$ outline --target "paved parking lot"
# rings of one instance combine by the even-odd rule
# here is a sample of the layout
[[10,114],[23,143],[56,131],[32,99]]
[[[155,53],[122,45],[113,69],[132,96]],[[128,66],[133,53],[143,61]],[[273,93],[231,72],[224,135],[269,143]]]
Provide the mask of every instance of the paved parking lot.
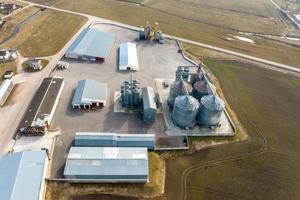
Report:
[[[80,131],[103,132],[130,133],[153,133],[157,135],[165,135],[165,129],[162,116],[158,114],[155,122],[148,124],[143,122],[139,114],[113,113],[113,97],[115,90],[119,90],[122,81],[130,79],[130,72],[120,72],[117,70],[118,66],[118,47],[121,42],[135,42],[136,32],[110,25],[98,24],[97,26],[106,32],[111,32],[116,34],[117,38],[109,56],[104,64],[82,62],[75,60],[69,60],[71,66],[66,70],[57,70],[53,75],[65,78],[65,86],[55,113],[51,129],[60,129],[60,135],[57,137],[53,157],[51,177],[61,177],[63,171],[65,159],[74,138],[75,133]],[[155,88],[155,83],[154,79],[161,78],[174,79],[176,68],[180,65],[189,65],[190,63],[186,62],[178,52],[178,48],[175,41],[167,40],[164,45],[146,42],[138,42],[137,45],[139,57],[140,71],[135,73],[137,78],[141,82],[141,86],[151,86]],[[73,110],[71,107],[71,102],[76,88],[77,82],[82,79],[94,79],[100,82],[107,83],[109,88],[109,97],[108,106],[100,110],[95,111]]]

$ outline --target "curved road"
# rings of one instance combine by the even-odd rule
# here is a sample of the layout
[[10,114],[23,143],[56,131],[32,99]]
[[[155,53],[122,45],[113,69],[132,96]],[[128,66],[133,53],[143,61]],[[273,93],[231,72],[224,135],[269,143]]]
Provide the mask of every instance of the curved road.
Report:
[[[198,46],[204,48],[220,52],[234,56],[247,60],[248,60],[263,64],[270,66],[269,69],[286,73],[288,72],[300,74],[300,68],[298,68],[291,66],[285,64],[279,63],[261,58],[237,52],[222,48],[190,40],[173,36],[164,34],[165,38],[179,40],[179,41]],[[71,11],[63,9],[57,8],[51,6],[47,6],[30,2],[22,0],[18,0],[18,1],[32,5],[38,6],[49,9],[65,12],[72,14],[80,15],[86,17],[90,20],[104,22],[109,23],[126,28],[134,30],[140,30],[140,28],[133,26],[121,23],[115,21],[109,20],[103,18],[97,17],[83,13]],[[278,69],[273,69],[276,68]]]
[[21,27],[25,24],[33,17],[41,13],[41,11],[38,11],[34,13],[23,20],[17,24],[16,25],[12,33],[7,37],[0,42],[0,46],[1,45],[5,43],[16,36],[18,33]]

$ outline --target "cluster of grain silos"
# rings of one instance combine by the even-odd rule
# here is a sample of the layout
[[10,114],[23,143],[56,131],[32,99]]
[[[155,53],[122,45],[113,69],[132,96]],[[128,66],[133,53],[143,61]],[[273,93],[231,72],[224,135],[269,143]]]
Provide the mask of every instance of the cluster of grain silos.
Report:
[[141,106],[141,98],[140,85],[139,81],[135,80],[131,75],[131,80],[129,81],[124,81],[121,86],[121,98],[122,106],[126,108],[137,108]]
[[189,95],[181,95],[183,96],[178,96],[175,100],[174,106],[172,114],[173,123],[182,128],[190,127],[194,125],[196,121],[196,118],[200,104],[199,103],[195,98]]
[[172,119],[175,125],[183,129],[192,127],[197,123],[201,126],[210,127],[214,127],[220,123],[221,115],[225,107],[224,102],[217,96],[215,86],[199,71],[196,73],[190,73],[187,67],[177,69],[176,76],[176,81],[171,85],[170,90],[169,96],[167,101],[169,106],[172,110]]

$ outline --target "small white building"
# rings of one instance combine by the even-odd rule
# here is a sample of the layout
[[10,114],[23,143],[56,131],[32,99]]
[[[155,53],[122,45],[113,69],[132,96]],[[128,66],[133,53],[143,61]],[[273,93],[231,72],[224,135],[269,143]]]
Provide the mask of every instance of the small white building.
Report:
[[3,106],[5,102],[12,90],[14,86],[13,82],[11,81],[13,80],[7,79],[5,80],[4,80],[0,86],[0,106]]
[[29,64],[28,62],[29,69],[36,71],[40,71],[42,68],[42,61],[38,59],[34,58],[32,58],[28,60]]
[[137,54],[137,51],[136,44],[127,42],[126,43],[122,43],[120,44],[119,55],[119,70],[131,70],[135,71],[139,70]]
[[0,50],[0,60],[8,60],[10,57],[10,52],[8,50],[4,49]]

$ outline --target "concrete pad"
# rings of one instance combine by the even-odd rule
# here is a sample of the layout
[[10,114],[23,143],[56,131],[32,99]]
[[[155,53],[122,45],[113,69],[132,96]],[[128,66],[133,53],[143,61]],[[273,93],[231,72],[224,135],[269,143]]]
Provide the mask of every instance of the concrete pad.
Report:
[[176,126],[173,122],[171,115],[172,115],[172,111],[169,107],[167,103],[167,99],[169,94],[170,87],[165,88],[163,85],[164,80],[165,81],[169,81],[167,82],[171,83],[175,80],[163,79],[155,79],[158,92],[161,98],[162,102],[162,107],[165,125],[167,130],[166,133],[171,136],[181,135],[198,136],[231,136],[235,135],[234,126],[228,114],[224,111],[222,112],[221,117],[220,126],[213,129],[208,128],[199,126],[198,124],[195,124],[191,129],[187,130],[182,129]]

